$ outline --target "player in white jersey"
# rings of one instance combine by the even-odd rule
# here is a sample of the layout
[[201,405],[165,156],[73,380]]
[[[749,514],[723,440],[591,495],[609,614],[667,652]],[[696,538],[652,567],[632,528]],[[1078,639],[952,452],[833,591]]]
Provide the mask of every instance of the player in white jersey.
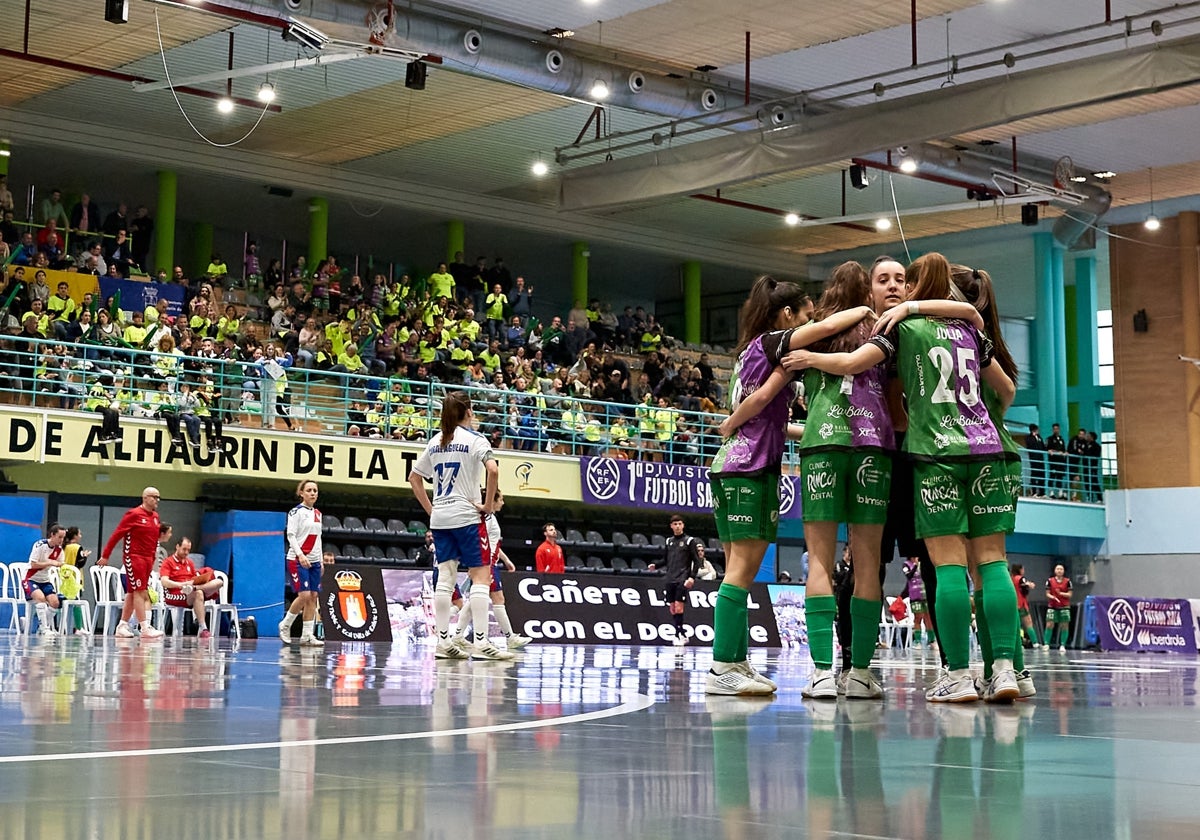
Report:
[[[495,513],[485,519],[485,525],[490,555],[487,559],[492,571],[492,579],[490,587],[490,596],[493,612],[505,637],[507,650],[517,650],[529,644],[533,639],[515,633],[507,613],[500,574],[500,566],[511,572],[515,571],[515,566],[503,551],[501,546],[502,536],[497,517],[504,505],[504,497],[501,491],[497,488],[495,504]],[[455,633],[460,636],[466,631],[468,624],[468,616],[464,614]]]
[[[434,435],[416,461],[409,478],[415,497],[429,516],[437,554],[439,575],[434,597],[435,623],[437,638],[435,657],[457,659],[471,657],[487,659],[511,659],[514,655],[495,646],[487,637],[489,594],[492,574],[484,520],[494,513],[499,469],[488,440],[472,429],[474,417],[469,396],[463,391],[447,394],[443,401],[439,432]],[[466,568],[471,582],[469,601],[474,627],[471,643],[466,650],[449,633],[451,595],[460,565]],[[430,500],[425,481],[434,481],[434,497]],[[479,490],[486,474],[486,485],[482,497]]]
[[297,617],[303,615],[302,633],[298,643],[303,646],[323,646],[324,642],[314,636],[314,627],[319,601],[320,584],[323,567],[322,534],[322,515],[315,507],[319,492],[317,482],[303,479],[295,492],[301,503],[288,512],[286,531],[287,550],[285,563],[287,583],[297,595],[279,625],[279,636],[286,645],[292,642],[291,626]]
[[29,569],[22,583],[26,600],[32,602],[39,622],[41,634],[47,636],[57,635],[49,616],[49,609],[57,611],[60,605],[59,597],[52,582],[51,569],[63,566],[63,550],[62,545],[65,534],[65,527],[54,523],[48,530],[47,537],[34,543],[29,558]]

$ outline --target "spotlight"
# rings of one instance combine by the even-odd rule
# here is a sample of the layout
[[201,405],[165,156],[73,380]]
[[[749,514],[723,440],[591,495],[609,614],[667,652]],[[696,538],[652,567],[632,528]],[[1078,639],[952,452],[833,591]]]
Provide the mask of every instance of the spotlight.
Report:
[[790,212],[785,215],[784,220],[788,226],[795,226],[799,224],[800,220],[799,215],[793,212]]
[[918,168],[918,165],[915,159],[910,156],[903,156],[899,164],[899,171],[905,174],[912,174],[916,172]]
[[1156,231],[1160,229],[1161,225],[1160,219],[1155,214],[1149,214],[1144,222],[1145,229],[1149,231]]
[[892,226],[892,220],[885,216],[877,219],[875,225],[876,230],[880,232],[885,232],[890,230]]
[[589,92],[591,97],[596,100],[603,100],[608,98],[609,94],[609,86],[603,79],[596,79],[593,83]]
[[1093,173],[1093,177],[1103,180],[1114,178],[1117,174],[1115,172],[1106,170],[1107,171],[1102,171]]
[[858,190],[863,190],[868,188],[869,184],[869,179],[865,167],[858,164],[852,164],[849,168],[849,175],[852,187]]
[[532,174],[538,177],[543,177],[548,173],[549,169],[548,165],[543,161],[539,159],[534,162],[531,167]]
[[218,100],[216,108],[221,114],[229,114],[233,112],[235,105],[232,99],[228,97],[223,97]]
[[257,97],[259,101],[265,104],[268,104],[274,101],[276,94],[274,87],[268,82],[264,82],[260,87],[257,93]]

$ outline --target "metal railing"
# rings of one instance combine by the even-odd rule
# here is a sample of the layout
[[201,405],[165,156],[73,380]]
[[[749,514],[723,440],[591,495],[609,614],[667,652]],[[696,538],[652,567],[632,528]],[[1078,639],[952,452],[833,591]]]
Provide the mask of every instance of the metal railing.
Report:
[[[269,365],[131,348],[118,341],[73,343],[18,335],[5,338],[0,346],[0,399],[34,407],[92,411],[99,400],[124,416],[165,419],[174,412],[181,381],[200,394],[200,412],[243,427],[276,428],[281,423],[304,432],[423,442],[438,429],[442,397],[460,389],[471,396],[479,430],[501,448],[576,456],[594,455],[704,466],[710,462],[721,442],[716,430],[725,415],[647,404],[624,404],[593,400],[551,390],[551,379],[540,379],[532,391],[288,367],[281,378],[272,378]],[[1067,498],[1084,502],[1101,502],[1103,490],[1116,487],[1116,460],[1067,455],[1051,459],[1047,453],[1021,450],[1023,495]],[[798,470],[800,449],[790,441],[784,459],[785,469]]]

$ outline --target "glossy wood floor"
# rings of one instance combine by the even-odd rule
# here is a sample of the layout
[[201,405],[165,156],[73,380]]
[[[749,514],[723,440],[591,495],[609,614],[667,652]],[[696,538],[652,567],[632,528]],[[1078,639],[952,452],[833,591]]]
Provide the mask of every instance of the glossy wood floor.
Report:
[[920,654],[899,653],[880,662],[886,701],[807,704],[799,697],[810,667],[804,650],[756,652],[756,663],[782,683],[774,701],[706,698],[702,686],[709,653],[702,649],[533,647],[513,663],[435,662],[428,650],[385,645],[328,645],[325,650],[282,649],[278,641],[199,643],[191,639],[149,643],[78,639],[32,640],[0,635],[0,838],[216,840],[220,838],[794,838],[798,837],[1011,838],[1200,838],[1200,777],[1196,660],[1172,656],[1039,653],[1031,657],[1039,696],[1011,707],[929,707],[921,692],[936,663]]

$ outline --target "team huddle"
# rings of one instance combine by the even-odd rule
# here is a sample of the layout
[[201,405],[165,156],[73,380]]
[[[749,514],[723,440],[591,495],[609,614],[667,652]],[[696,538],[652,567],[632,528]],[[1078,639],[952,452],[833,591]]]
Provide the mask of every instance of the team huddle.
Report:
[[[1015,395],[1017,369],[1003,341],[990,277],[983,271],[951,263],[933,252],[907,266],[883,256],[869,270],[852,261],[836,268],[815,310],[798,286],[766,277],[757,280],[742,311],[730,396],[733,413],[720,428],[724,441],[711,466],[715,517],[728,565],[716,606],[713,665],[706,679],[709,694],[768,694],[775,688],[746,662],[746,590],[778,528],[778,484],[788,436],[799,439],[804,526],[810,565],[806,596],[807,627],[814,672],[803,694],[812,699],[881,698],[884,690],[869,669],[877,638],[882,605],[880,562],[898,546],[903,557],[928,556],[927,588],[937,590],[935,625],[946,667],[926,695],[929,702],[1010,701],[1035,692],[1022,660],[1017,597],[1006,562],[1005,537],[1014,530],[1021,475],[1018,448],[1004,428],[1002,416]],[[847,524],[855,574],[850,604],[851,668],[839,678],[833,674],[833,626],[837,609],[832,587],[838,528]],[[977,680],[968,667],[973,608],[967,578],[974,584],[974,615],[984,659],[984,675]],[[802,390],[809,411],[803,427],[789,425],[791,405]]]

